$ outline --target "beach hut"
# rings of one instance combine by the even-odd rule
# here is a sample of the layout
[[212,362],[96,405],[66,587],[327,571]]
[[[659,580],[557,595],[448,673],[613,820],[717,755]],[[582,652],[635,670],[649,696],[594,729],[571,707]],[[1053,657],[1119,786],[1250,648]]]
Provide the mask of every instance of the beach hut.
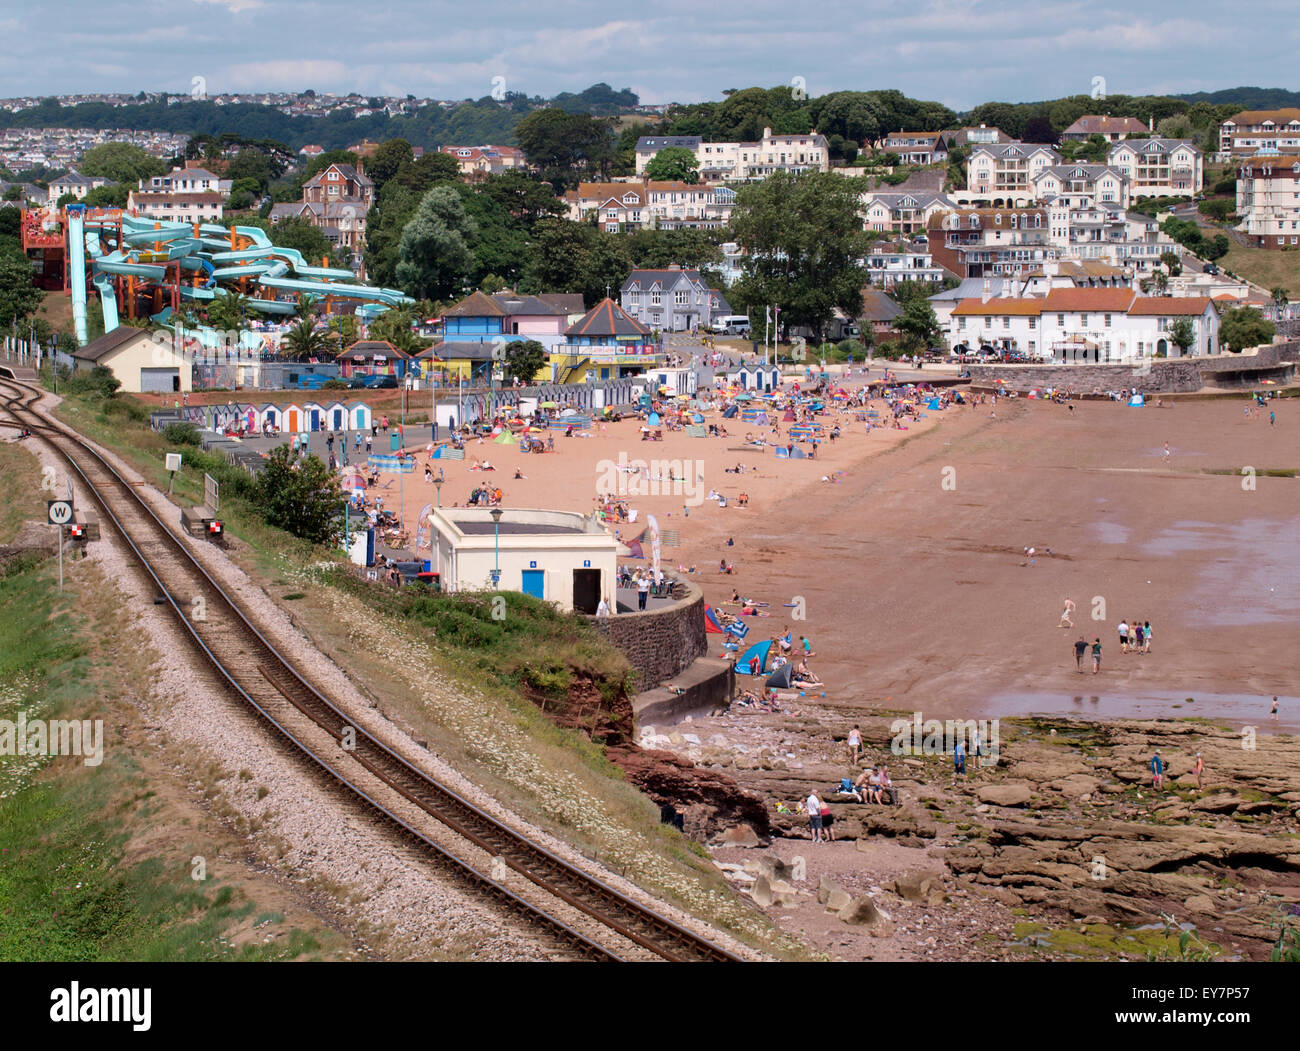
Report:
[[266,404],[261,407],[258,424],[258,430],[270,429],[279,431],[283,429],[283,420],[280,408],[273,404]]
[[255,433],[258,429],[260,417],[259,412],[256,406],[250,404],[241,408],[241,416],[244,426],[245,431],[249,433]]
[[340,431],[348,429],[349,416],[348,407],[341,402],[336,401],[328,404],[325,409],[326,428],[331,431]]
[[308,402],[303,405],[303,430],[315,432],[325,429],[325,410],[323,406],[314,402]]
[[298,434],[304,430],[304,414],[301,406],[294,404],[289,404],[282,408],[283,429],[288,433]]
[[371,427],[372,414],[370,409],[363,401],[351,405],[349,412],[350,430],[367,430]]

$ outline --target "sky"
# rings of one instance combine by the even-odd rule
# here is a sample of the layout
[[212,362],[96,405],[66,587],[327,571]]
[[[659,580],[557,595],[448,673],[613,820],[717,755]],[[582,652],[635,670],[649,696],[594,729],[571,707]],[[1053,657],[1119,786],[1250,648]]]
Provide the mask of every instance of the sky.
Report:
[[62,0],[57,9],[35,4],[0,12],[0,97],[103,91],[238,92],[273,90],[479,98],[498,88],[547,97],[600,82],[635,91],[645,104],[720,99],[724,89],[796,83],[815,96],[831,91],[892,88],[963,111],[985,101],[1031,101],[1104,90],[1108,94],[1182,93],[1238,86],[1296,87],[1294,58],[1300,33],[1294,0],[1256,0],[1238,7],[1218,0],[1105,0],[1095,3],[1048,0],[814,0],[664,0],[627,6],[592,0],[546,0],[540,3],[390,0],[372,5],[345,0]]

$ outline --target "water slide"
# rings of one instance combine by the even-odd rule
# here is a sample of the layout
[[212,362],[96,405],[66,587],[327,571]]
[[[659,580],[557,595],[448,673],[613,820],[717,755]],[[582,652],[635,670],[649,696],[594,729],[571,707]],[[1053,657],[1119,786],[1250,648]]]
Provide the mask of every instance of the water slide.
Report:
[[[255,291],[285,292],[362,300],[358,312],[366,321],[392,307],[414,302],[399,290],[357,284],[351,270],[312,265],[297,249],[277,247],[260,227],[237,226],[232,229],[221,225],[158,221],[122,214],[118,238],[118,219],[94,218],[87,227],[84,207],[68,207],[68,239],[72,272],[84,272],[89,260],[92,280],[101,297],[106,333],[118,327],[119,321],[112,278],[121,276],[159,285],[166,283],[168,263],[176,263],[184,270],[202,274],[202,280],[181,282],[179,292],[183,299],[210,302],[218,295],[229,293],[229,282],[241,282],[241,288],[256,290],[247,298],[249,308],[264,314],[288,316],[296,312],[296,303],[260,297]],[[73,281],[74,318],[79,342],[85,343],[85,289]],[[169,308],[152,317],[162,325],[172,321]],[[106,233],[114,244],[109,251],[100,239]]]
[[79,345],[85,346],[87,340],[86,317],[85,252],[84,205],[71,205],[66,208],[67,220],[67,234],[69,250],[69,267],[75,334]]

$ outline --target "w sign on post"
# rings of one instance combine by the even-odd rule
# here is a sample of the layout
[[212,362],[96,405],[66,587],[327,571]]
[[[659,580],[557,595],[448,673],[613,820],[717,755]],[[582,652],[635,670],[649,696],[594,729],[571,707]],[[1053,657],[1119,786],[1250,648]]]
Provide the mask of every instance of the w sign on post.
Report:
[[204,506],[214,514],[220,510],[219,487],[219,483],[209,474],[204,474]]

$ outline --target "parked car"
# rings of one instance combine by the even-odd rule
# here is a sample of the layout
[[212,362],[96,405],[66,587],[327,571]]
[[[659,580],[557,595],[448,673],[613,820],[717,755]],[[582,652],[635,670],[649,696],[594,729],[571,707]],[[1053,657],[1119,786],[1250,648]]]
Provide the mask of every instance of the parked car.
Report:
[[367,380],[371,378],[360,374],[351,376],[348,382],[348,389],[364,389],[367,385]]
[[1219,272],[1219,268],[1217,264],[1213,262],[1207,262],[1204,266],[1204,273],[1212,275],[1217,275]]
[[396,389],[398,385],[397,377],[390,375],[382,375],[380,376],[371,376],[366,378],[364,383],[365,389]]

